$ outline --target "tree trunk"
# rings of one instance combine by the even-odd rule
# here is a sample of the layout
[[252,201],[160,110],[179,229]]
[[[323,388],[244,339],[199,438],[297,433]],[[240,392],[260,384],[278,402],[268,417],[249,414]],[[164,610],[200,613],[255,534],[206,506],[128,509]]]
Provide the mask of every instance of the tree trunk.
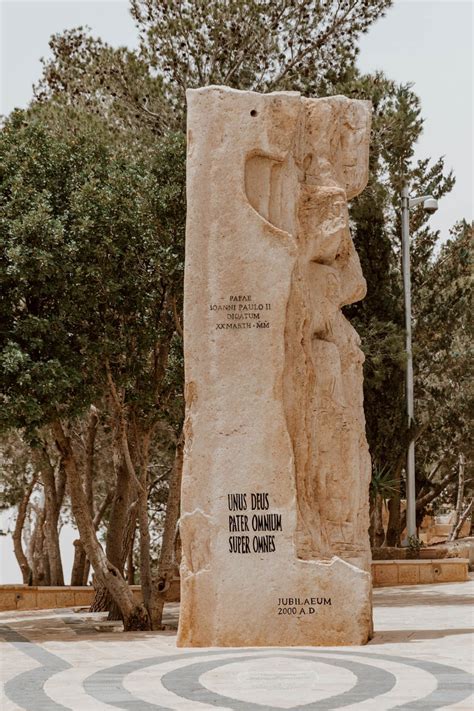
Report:
[[38,520],[40,515],[40,511],[36,505],[31,506],[34,510],[35,516],[34,524],[31,525],[31,531],[29,543],[28,548],[26,553],[30,567],[31,571],[31,585],[36,585],[35,581],[37,577],[35,568],[36,566],[35,559],[35,555],[36,541],[38,534]]
[[136,526],[134,526],[131,532],[131,537],[130,544],[128,552],[127,561],[127,582],[131,585],[135,585],[135,577],[134,554],[134,545],[136,529]]
[[60,508],[60,503],[57,498],[55,474],[54,467],[50,461],[46,446],[43,446],[40,457],[41,469],[41,475],[44,487],[45,501],[45,519],[44,526],[45,540],[50,569],[50,584],[54,586],[64,586],[64,581],[58,531],[58,523]]
[[152,593],[152,577],[151,573],[150,538],[148,512],[148,463],[149,455],[150,433],[148,432],[142,437],[141,448],[141,467],[140,486],[138,490],[138,516],[140,559],[140,579],[143,601],[149,613]]
[[31,545],[32,586],[45,586],[50,584],[49,566],[49,562],[47,558],[47,551],[45,543],[44,527],[45,517],[45,504],[37,511],[35,527],[32,538]]
[[84,574],[87,558],[80,539],[73,540],[74,550],[74,557],[71,575],[71,586],[82,586],[84,583]]
[[[90,569],[90,565],[81,542],[80,539],[76,539],[73,543],[75,548],[74,559],[71,575],[71,585],[86,586],[88,583]],[[94,528],[97,532],[107,507],[110,505],[112,498],[112,493],[108,491],[99,509],[94,517]]]
[[127,524],[129,512],[129,504],[131,496],[131,484],[129,475],[127,469],[122,459],[117,469],[116,486],[111,510],[106,538],[106,550],[107,556],[110,562],[121,570],[123,565],[123,533]]
[[65,491],[66,478],[64,468],[60,459],[55,472],[55,467],[50,459],[46,443],[44,443],[40,454],[40,462],[45,498],[45,511],[44,532],[46,549],[48,558],[50,585],[64,586],[64,579],[60,547],[58,524]]
[[94,516],[94,498],[93,491],[95,443],[99,419],[97,409],[91,405],[87,430],[86,449],[86,456],[85,477],[84,486],[87,503],[92,517]]
[[59,517],[64,498],[66,487],[66,474],[64,466],[61,458],[58,463],[57,469],[55,477],[56,495],[57,510],[56,513],[56,526],[60,518]]
[[386,545],[390,547],[398,547],[400,543],[400,536],[403,529],[401,522],[401,515],[400,511],[401,499],[401,472],[402,466],[399,462],[395,468],[394,483],[395,494],[389,499],[388,504],[389,517],[388,519],[386,537]]
[[378,548],[383,545],[385,538],[385,533],[383,525],[383,519],[382,515],[383,505],[383,500],[380,494],[376,494],[374,499],[370,505],[370,523],[371,545],[374,547]]
[[108,611],[112,603],[112,599],[108,592],[106,588],[103,584],[99,584],[95,576],[93,576],[93,584],[95,591],[94,598],[89,610],[89,612],[104,612]]
[[[130,505],[127,525],[123,535],[123,545],[122,543],[124,570],[127,566],[127,580],[130,584],[134,584],[133,567],[133,550],[137,524],[137,516],[138,500],[136,500]],[[132,573],[130,576],[130,560],[131,562],[131,567]]]
[[69,437],[65,433],[59,419],[53,422],[52,427],[58,448],[63,458],[68,483],[72,509],[84,549],[99,582],[104,585],[121,610],[125,630],[143,630],[150,629],[150,620],[144,605],[136,602],[132,592],[118,569],[110,563],[97,539],[93,521],[89,511],[85,494]]
[[474,507],[474,497],[470,502],[465,508],[459,519],[455,528],[453,529],[452,536],[449,540],[453,541],[457,539],[464,523],[470,514]]
[[83,570],[82,586],[87,586],[89,581],[90,571],[90,563],[87,558],[87,556],[85,556],[85,560]]
[[140,580],[143,598],[145,605],[150,613],[150,605],[152,590],[151,563],[150,554],[150,539],[148,515],[148,503],[147,490],[139,491],[138,504],[139,543],[140,557]]
[[13,538],[14,553],[22,574],[23,584],[30,585],[32,577],[32,571],[26,555],[23,549],[22,536],[28,505],[32,492],[38,477],[34,475],[18,507],[18,513],[12,538]]
[[[134,487],[137,498],[136,507],[132,503],[127,512],[127,523],[131,524],[130,517],[138,514],[138,523],[140,535],[140,579],[143,602],[149,613],[152,583],[151,574],[150,539],[148,513],[148,462],[151,431],[140,432],[136,421],[132,419],[134,427],[134,449],[135,459],[139,458],[140,472],[140,478],[137,477],[136,470],[130,449],[129,438],[129,422],[126,417],[127,409],[120,401],[109,371],[109,378],[116,406],[120,447],[122,462],[127,472],[129,485]],[[123,573],[128,551],[128,542],[126,533],[127,525],[122,527],[123,534],[120,539],[120,558],[121,572]],[[109,618],[113,619],[114,612],[112,609]]]
[[394,468],[394,486],[396,493],[388,502],[389,517],[387,526],[386,543],[387,547],[398,547],[400,544],[400,538],[406,524],[402,522],[401,513],[401,472],[405,465],[408,448],[411,441],[416,442],[427,428],[428,424],[424,423],[423,425],[416,425],[410,428],[406,433],[406,442]]
[[458,527],[459,521],[461,517],[463,509],[464,492],[465,482],[465,458],[463,452],[459,455],[458,478],[457,498],[454,518],[451,530],[449,535],[446,541],[451,541],[455,540],[455,532]]
[[40,569],[43,575],[42,582],[42,586],[51,586],[51,572],[46,542],[45,538],[46,538],[44,531],[44,524],[43,527],[43,537],[41,546]]
[[[131,493],[131,484],[127,469],[120,455],[115,454],[115,458],[118,463],[116,467],[116,485],[109,520],[106,537],[106,555],[111,564],[114,566],[123,574],[123,552],[122,548],[123,538],[123,532],[127,524],[130,495]],[[108,610],[111,604],[111,599],[106,596],[100,588],[100,582],[98,578],[94,578],[94,583],[97,599],[92,604],[91,610],[96,612],[99,604],[101,610]]]
[[161,629],[163,610],[168,590],[176,570],[174,551],[180,512],[181,485],[183,461],[183,451],[184,437],[182,431],[176,447],[174,462],[169,485],[169,490],[158,574],[157,578],[153,583],[150,605],[152,629],[156,630]]
[[[137,512],[138,502],[137,500],[130,504],[127,523],[122,540],[122,548],[121,571],[124,572],[130,548],[132,551],[132,558],[133,556],[133,543],[135,534],[137,519]],[[120,619],[119,615],[119,611],[116,605],[110,600],[108,620],[112,621]],[[130,582],[130,577],[127,570],[127,577],[126,577],[128,584],[134,584],[132,575],[132,581]]]
[[[86,456],[84,476],[84,490],[87,503],[91,516],[94,517],[94,495],[93,491],[95,443],[99,420],[97,409],[91,404],[87,430],[86,444],[85,446]],[[73,567],[71,575],[71,585],[87,585],[90,569],[90,565],[80,539],[74,541],[75,550]],[[94,528],[97,529],[94,518]]]

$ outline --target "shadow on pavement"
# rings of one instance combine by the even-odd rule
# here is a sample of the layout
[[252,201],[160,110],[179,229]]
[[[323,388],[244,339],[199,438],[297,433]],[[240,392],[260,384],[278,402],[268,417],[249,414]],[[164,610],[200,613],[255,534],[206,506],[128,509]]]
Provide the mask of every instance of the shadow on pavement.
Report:
[[474,601],[474,596],[466,591],[466,595],[454,594],[447,589],[441,590],[437,584],[436,589],[416,589],[418,586],[405,587],[396,591],[392,589],[380,590],[379,588],[374,596],[374,607],[396,607],[419,606],[439,606],[448,605],[452,606],[465,605],[472,605]]

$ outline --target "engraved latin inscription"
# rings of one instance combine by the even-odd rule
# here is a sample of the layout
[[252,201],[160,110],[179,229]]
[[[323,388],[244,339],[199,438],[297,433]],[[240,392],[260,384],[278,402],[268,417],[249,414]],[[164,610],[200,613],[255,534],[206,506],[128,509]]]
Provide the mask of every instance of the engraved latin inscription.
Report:
[[218,303],[213,303],[209,304],[209,310],[213,317],[212,322],[213,326],[213,330],[222,331],[251,330],[265,330],[270,328],[270,321],[271,303],[257,300],[252,295],[246,294],[234,294],[228,296],[226,300]]
[[231,534],[228,539],[228,553],[246,554],[257,553],[272,553],[276,551],[276,534],[282,531],[282,514],[270,511],[270,498],[268,492],[253,492],[251,493],[232,493],[227,495],[228,519],[228,530]]

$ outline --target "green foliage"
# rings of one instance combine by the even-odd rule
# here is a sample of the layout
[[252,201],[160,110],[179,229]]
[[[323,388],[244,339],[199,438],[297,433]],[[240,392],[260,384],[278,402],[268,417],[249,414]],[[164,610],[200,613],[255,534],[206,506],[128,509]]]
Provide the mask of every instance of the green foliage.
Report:
[[371,500],[374,501],[378,498],[386,501],[396,494],[397,490],[397,480],[393,478],[393,474],[386,464],[380,466],[373,460],[372,469],[372,475],[369,492]]
[[53,99],[79,106],[107,118],[113,126],[143,128],[157,136],[168,130],[185,129],[185,89],[211,84],[225,84],[236,88],[266,91],[286,89],[299,90],[306,95],[337,93],[335,88],[351,70],[357,51],[357,39],[392,5],[392,0],[373,0],[369,3],[356,0],[228,0],[211,3],[195,0],[182,2],[155,0],[131,0],[131,10],[139,35],[138,52],[108,47],[102,40],[93,38],[81,27],[53,36],[50,43],[52,57],[44,63],[43,76],[35,91],[39,100]]
[[[39,427],[59,414],[77,416],[105,391],[105,362],[109,361],[117,383],[144,414],[152,417],[157,405],[153,381],[154,355],[161,340],[172,340],[175,329],[170,300],[179,300],[183,266],[184,147],[181,135],[169,135],[151,152],[125,135],[117,137],[102,121],[64,107],[45,106],[26,112],[15,112],[7,121],[0,135],[1,208],[0,235],[2,243],[0,273],[2,297],[2,402],[1,427]],[[181,366],[180,343],[171,343],[174,369],[179,373]],[[175,395],[178,373],[166,374],[162,376]]]
[[43,74],[35,89],[35,99],[39,102],[46,102],[53,98],[56,104],[81,107],[90,115],[99,115],[106,119],[110,131],[121,132],[129,130],[144,129],[140,139],[145,139],[146,131],[154,139],[175,123],[169,103],[164,99],[162,79],[154,73],[144,59],[135,52],[122,48],[112,48],[100,39],[91,37],[86,28],[78,27],[52,36],[49,43],[51,59],[43,60]]
[[424,544],[416,535],[412,535],[407,538],[409,557],[412,558],[419,558],[419,553]]
[[154,0],[131,0],[132,13],[140,33],[142,56],[159,75],[163,77],[173,101],[183,101],[185,88],[213,84],[224,84],[237,88],[264,91],[279,89],[303,89],[314,93],[322,79],[335,80],[353,63],[357,52],[357,39],[391,4],[390,0],[375,0],[369,4],[345,0],[321,2],[317,0],[275,0],[262,2],[258,0],[228,0],[214,3],[192,0],[181,2]]
[[[372,100],[373,107],[373,126],[371,146],[369,185],[351,204],[352,233],[367,283],[367,297],[361,302],[344,310],[360,334],[366,357],[364,391],[367,433],[373,461],[384,463],[395,474],[403,463],[408,434],[405,412],[405,345],[403,293],[401,267],[400,190],[407,181],[413,194],[431,194],[440,199],[452,189],[454,179],[451,173],[445,175],[443,159],[413,161],[414,145],[421,133],[423,122],[420,115],[420,102],[409,85],[397,85],[379,73],[372,76],[361,76],[354,70],[348,82],[338,87],[339,91],[354,97]],[[434,259],[434,250],[440,235],[429,228],[429,217],[420,206],[410,214],[411,240],[411,261],[414,310],[421,294],[419,290]],[[415,367],[417,373],[430,367],[430,347],[423,352],[419,347],[417,331],[415,326]],[[420,399],[422,384],[417,380],[415,389],[417,401],[418,425],[428,416]],[[423,464],[419,472],[419,485],[424,480]],[[423,437],[433,446],[429,430]],[[377,467],[373,468],[373,478],[377,481]]]
[[439,253],[425,264],[414,305],[415,309],[415,381],[418,409],[427,425],[426,434],[418,445],[418,456],[421,469],[428,471],[441,461],[438,475],[457,468],[459,455],[463,453],[466,461],[466,480],[472,476],[473,426],[474,419],[473,354],[474,331],[473,310],[473,269],[474,257],[472,227],[463,220],[451,230],[451,239],[445,243]]
[[11,431],[7,435],[3,435],[0,440],[0,468],[1,472],[0,489],[0,510],[9,508],[18,504],[22,498],[32,479],[35,472],[35,462],[32,456],[32,451],[22,439],[17,431]]

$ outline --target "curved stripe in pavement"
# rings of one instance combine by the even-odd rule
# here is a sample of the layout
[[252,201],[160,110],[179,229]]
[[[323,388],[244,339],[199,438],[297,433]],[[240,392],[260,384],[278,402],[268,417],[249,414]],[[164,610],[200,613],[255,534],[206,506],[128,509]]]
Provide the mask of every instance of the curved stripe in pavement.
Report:
[[[309,659],[347,669],[355,675],[357,680],[353,687],[345,692],[317,701],[310,702],[292,707],[292,711],[327,711],[340,708],[374,698],[391,690],[396,685],[396,678],[391,672],[375,667],[352,661],[331,659],[315,653],[299,654],[292,653],[288,656],[288,650],[270,655],[262,655],[258,659],[270,659],[276,656],[282,657],[286,654],[288,658]],[[280,707],[258,704],[223,696],[208,689],[200,683],[199,677],[205,673],[221,666],[245,660],[240,657],[235,657],[224,661],[216,660],[208,662],[199,662],[170,671],[160,679],[163,686],[177,695],[193,701],[219,706],[225,706],[234,711],[281,711]]]
[[13,702],[26,711],[67,711],[68,707],[56,702],[48,696],[44,689],[44,684],[57,673],[69,669],[72,665],[59,657],[49,652],[41,646],[34,643],[8,626],[0,626],[0,635],[13,646],[42,665],[19,674],[7,681],[4,687],[5,694]]

